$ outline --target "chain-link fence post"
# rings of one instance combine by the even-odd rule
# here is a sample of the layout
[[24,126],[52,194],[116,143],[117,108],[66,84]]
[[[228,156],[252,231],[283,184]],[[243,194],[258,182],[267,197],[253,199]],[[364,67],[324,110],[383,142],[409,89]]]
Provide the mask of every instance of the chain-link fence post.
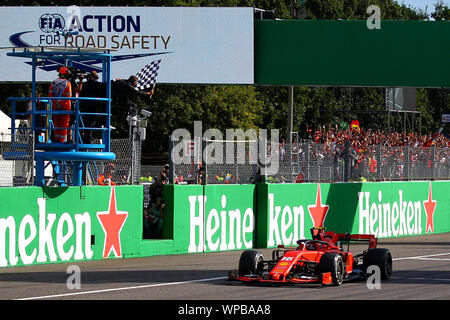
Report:
[[431,157],[430,161],[431,171],[431,180],[435,180],[436,175],[435,170],[435,160],[436,152],[436,148],[433,144],[433,146],[431,146]]
[[141,168],[141,138],[139,133],[137,133],[133,142],[132,149],[132,160],[133,172],[131,184],[139,184]]
[[404,155],[404,176],[408,182],[409,181],[411,180],[410,174],[411,172],[410,153],[410,148],[409,146],[405,146]]
[[170,184],[174,184],[174,173],[173,154],[173,135],[169,135],[168,151],[169,159],[169,182]]
[[350,144],[348,140],[344,142],[344,182],[348,182],[349,180],[350,159]]
[[311,146],[311,142],[309,139],[306,144],[306,161],[307,173],[306,177],[305,182],[311,182],[310,171],[310,156]]
[[376,175],[376,181],[382,181],[382,168],[383,170],[382,162],[381,145],[379,144],[375,146],[374,145],[375,151],[375,158],[377,162],[377,167],[376,165],[377,170]]
[[209,159],[207,157],[208,152],[204,152],[206,149],[207,143],[206,139],[203,138],[201,141],[202,149],[201,147],[202,153],[200,154],[201,156],[201,166],[202,164],[201,170],[198,170],[198,178],[196,179],[201,179],[201,184],[203,185],[207,185],[208,173],[207,167],[208,169],[208,163]]

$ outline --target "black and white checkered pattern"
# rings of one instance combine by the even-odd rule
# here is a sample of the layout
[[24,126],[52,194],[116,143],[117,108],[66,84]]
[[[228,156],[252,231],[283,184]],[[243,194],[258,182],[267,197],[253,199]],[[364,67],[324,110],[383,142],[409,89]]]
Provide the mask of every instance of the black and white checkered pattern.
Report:
[[136,75],[139,78],[136,88],[140,90],[144,90],[155,86],[161,60],[156,60],[151,62],[151,63],[147,65]]

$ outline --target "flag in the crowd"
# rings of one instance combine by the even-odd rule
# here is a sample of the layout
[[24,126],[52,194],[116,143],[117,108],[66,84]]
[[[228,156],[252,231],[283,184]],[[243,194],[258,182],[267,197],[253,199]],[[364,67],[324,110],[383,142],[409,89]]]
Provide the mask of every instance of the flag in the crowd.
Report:
[[353,120],[350,122],[350,126],[351,130],[360,131],[360,127],[359,122],[358,120]]
[[141,90],[145,90],[149,88],[153,89],[156,83],[157,75],[158,75],[159,67],[161,60],[155,60],[146,66],[136,74],[139,80],[136,86],[137,89]]
[[434,141],[439,135],[440,134],[442,133],[443,129],[443,127],[441,127],[436,133],[432,135],[432,137],[425,142],[423,146],[424,147],[431,147],[433,145]]
[[344,130],[347,130],[348,128],[348,123],[344,121],[341,121],[339,124],[340,128]]

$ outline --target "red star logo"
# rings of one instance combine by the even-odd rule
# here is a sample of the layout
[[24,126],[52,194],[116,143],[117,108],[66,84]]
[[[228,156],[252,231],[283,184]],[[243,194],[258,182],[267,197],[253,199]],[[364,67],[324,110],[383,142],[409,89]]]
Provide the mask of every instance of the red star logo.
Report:
[[313,221],[313,226],[316,227],[323,227],[323,224],[327,214],[329,207],[328,205],[322,205],[321,200],[321,195],[320,184],[318,184],[316,199],[316,204],[314,205],[309,205],[308,208],[311,217]]
[[103,254],[103,258],[107,258],[110,254],[112,250],[116,257],[121,257],[121,248],[120,233],[127,217],[129,212],[123,211],[117,211],[116,204],[116,200],[115,191],[114,187],[111,187],[111,191],[108,211],[97,212],[97,217],[104,231],[105,235],[104,247]]
[[434,215],[436,204],[437,206],[437,201],[433,200],[432,199],[432,192],[431,181],[429,184],[429,189],[428,200],[423,202],[425,209],[427,217],[426,224],[426,233],[428,233],[430,229],[432,234],[434,231],[433,215]]

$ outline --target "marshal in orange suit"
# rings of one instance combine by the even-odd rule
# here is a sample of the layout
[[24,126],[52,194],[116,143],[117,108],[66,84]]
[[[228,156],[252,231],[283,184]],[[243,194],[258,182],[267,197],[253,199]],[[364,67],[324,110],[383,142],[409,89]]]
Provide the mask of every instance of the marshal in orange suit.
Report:
[[[72,88],[71,84],[69,80],[70,76],[70,72],[68,68],[64,67],[61,67],[58,72],[58,78],[53,81],[50,86],[48,96],[51,97],[59,97],[68,98],[72,97]],[[69,125],[70,118],[70,114],[53,114],[53,120],[55,128],[54,133],[54,138],[55,142],[59,142],[63,143],[66,142],[67,128]],[[58,110],[71,111],[71,100],[53,100],[53,110]]]

